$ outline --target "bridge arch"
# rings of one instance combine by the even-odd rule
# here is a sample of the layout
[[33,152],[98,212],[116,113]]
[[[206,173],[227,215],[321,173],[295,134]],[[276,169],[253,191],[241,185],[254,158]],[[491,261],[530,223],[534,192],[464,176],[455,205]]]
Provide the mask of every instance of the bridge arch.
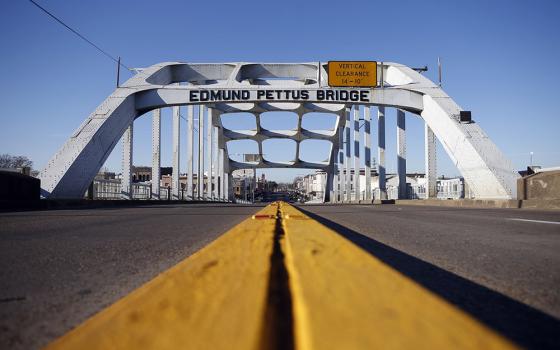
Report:
[[[306,163],[297,158],[291,163],[275,163],[260,159],[256,168],[291,167],[325,169],[332,175],[337,161],[336,152],[341,146],[341,130],[349,123],[348,108],[355,105],[391,107],[420,116],[442,145],[464,178],[475,198],[515,198],[517,175],[510,163],[475,122],[461,123],[460,116],[461,108],[438,86],[414,70],[398,63],[385,63],[379,66],[380,87],[373,89],[339,89],[326,86],[327,76],[326,65],[318,63],[218,63],[198,64],[168,62],[154,65],[142,70],[113,92],[82,124],[50,160],[40,174],[43,196],[53,198],[80,198],[122,136],[136,118],[150,111],[172,106],[201,105],[210,108],[212,124],[218,128],[218,147],[223,150],[228,140],[248,138],[260,142],[269,138],[288,138],[300,142],[306,139],[324,139],[332,142],[331,155],[326,163]],[[248,112],[256,115],[270,111],[292,111],[299,116],[298,130],[282,132],[258,129],[254,135],[222,128],[219,115],[223,113]],[[340,116],[334,134],[324,134],[301,128],[301,119],[304,114],[313,112],[333,113]],[[245,166],[229,159],[226,154],[227,162],[224,166],[228,172]],[[335,98],[325,99],[325,94],[330,94]]]

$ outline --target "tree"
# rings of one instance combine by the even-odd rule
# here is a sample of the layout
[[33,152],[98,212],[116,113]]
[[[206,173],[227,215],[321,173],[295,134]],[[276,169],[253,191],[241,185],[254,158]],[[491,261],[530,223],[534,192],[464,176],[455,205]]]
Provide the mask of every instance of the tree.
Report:
[[32,167],[33,162],[28,158],[25,156],[15,156],[8,154],[1,154],[0,157],[0,168],[9,168],[28,167]]

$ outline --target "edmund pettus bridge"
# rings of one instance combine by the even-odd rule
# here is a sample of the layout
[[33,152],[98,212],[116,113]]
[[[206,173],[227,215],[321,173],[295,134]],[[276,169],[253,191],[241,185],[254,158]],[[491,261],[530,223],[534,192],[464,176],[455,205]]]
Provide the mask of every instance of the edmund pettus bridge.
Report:
[[[371,76],[374,88],[350,88],[330,87],[327,64],[315,63],[288,64],[280,63],[252,63],[194,64],[174,62],[158,64],[145,69],[118,88],[87,118],[49,162],[40,175],[43,195],[49,198],[81,198],[117,143],[124,136],[122,193],[124,198],[130,198],[132,190],[133,134],[133,121],[152,111],[152,146],[153,150],[152,179],[160,179],[161,108],[173,108],[173,197],[178,199],[181,187],[179,178],[180,150],[180,106],[187,106],[187,154],[188,198],[193,198],[193,153],[198,151],[198,178],[206,173],[213,186],[208,186],[205,193],[200,180],[196,198],[232,200],[231,174],[233,170],[245,168],[299,168],[324,169],[327,174],[325,202],[350,201],[360,192],[358,177],[353,177],[354,183],[351,187],[351,170],[358,171],[361,163],[365,164],[365,175],[370,176],[372,107],[376,106],[378,127],[377,144],[379,164],[379,187],[383,198],[385,189],[385,115],[388,108],[396,108],[398,129],[397,146],[399,190],[401,198],[406,190],[406,134],[405,111],[425,121],[425,156],[428,197],[434,197],[436,188],[436,140],[439,140],[465,180],[473,199],[515,199],[517,174],[510,163],[472,118],[470,111],[465,111],[438,86],[413,69],[397,63],[382,63],[374,66]],[[263,140],[290,139],[296,142],[295,156],[282,162],[269,161],[262,153]],[[297,114],[298,121],[296,130],[267,130],[260,125],[260,115],[272,111],[289,111]],[[229,157],[226,143],[242,139],[256,140],[260,156],[252,163],[236,162]],[[329,141],[331,145],[327,161],[311,163],[300,159],[300,143],[316,139]],[[256,119],[256,130],[229,130],[220,122],[223,115],[240,112],[252,113]],[[302,119],[306,113],[336,114],[337,120],[333,130],[308,130],[302,127]],[[199,142],[194,150],[194,110],[198,109]],[[152,181],[152,197],[160,198],[159,181]],[[371,188],[365,188],[366,200],[371,199]],[[359,119],[364,119],[365,127],[359,128]],[[370,178],[366,178],[366,186],[371,186]]]
[[[398,63],[361,61],[319,63],[160,63],[143,69],[119,87],[86,118],[40,173],[42,202],[64,207],[59,210],[11,211],[0,213],[0,347],[14,349],[45,348],[52,349],[447,349],[557,349],[560,345],[560,218],[557,211],[504,208],[516,198],[517,172],[475,121],[486,117],[463,109],[437,85],[416,70]],[[289,168],[321,169],[326,175],[323,203],[312,205],[278,201],[266,204],[235,204],[231,179],[234,169]],[[406,116],[424,120],[426,200],[387,201],[385,119],[390,108],[396,109],[398,198],[406,197]],[[135,201],[133,177],[133,122],[146,114],[152,116],[152,178],[148,201]],[[456,166],[469,189],[470,200],[438,201],[446,206],[436,206],[436,149],[437,139]],[[119,201],[84,201],[97,174],[121,138],[123,146]],[[173,150],[170,195],[164,194],[157,179],[161,178],[161,121],[164,108],[172,108]],[[272,139],[292,140],[296,144],[294,157],[280,161],[268,159],[262,145]],[[261,122],[263,113],[277,113],[279,119],[289,111],[297,116],[297,128],[289,130],[266,129]],[[310,140],[329,142],[328,160],[310,161],[301,156],[301,145]],[[258,144],[258,155],[241,161],[232,157],[228,143],[251,139]],[[334,115],[337,121],[331,130],[309,130],[302,121],[310,113]],[[223,116],[252,113],[257,129],[241,130],[224,127]],[[377,149],[378,192],[372,191],[371,170],[374,143]],[[186,153],[187,193],[182,192],[179,168]],[[359,172],[365,166],[366,188],[360,190]],[[476,208],[463,208],[461,203],[478,204]],[[186,133],[180,129],[182,118],[186,119]],[[377,134],[371,133],[376,120]]]

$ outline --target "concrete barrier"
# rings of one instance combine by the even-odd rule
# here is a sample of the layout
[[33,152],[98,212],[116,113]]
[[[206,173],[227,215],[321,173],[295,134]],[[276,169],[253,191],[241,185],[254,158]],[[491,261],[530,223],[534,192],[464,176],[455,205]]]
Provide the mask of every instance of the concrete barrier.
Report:
[[40,196],[40,180],[36,178],[16,172],[0,170],[0,200],[5,201],[26,201],[39,200]]
[[[207,201],[190,201],[174,200],[170,201],[164,200],[98,200],[76,199],[43,199],[39,200],[26,201],[18,200],[0,200],[0,211],[8,212],[13,211],[44,210],[88,209],[107,208],[132,207],[154,205],[203,204],[225,204],[227,202]],[[226,204],[235,205],[231,202]]]
[[430,206],[453,207],[483,208],[512,208],[514,209],[521,208],[521,201],[517,200],[485,200],[467,199],[449,200],[427,199],[422,200],[396,200],[394,204],[401,205],[417,205]]
[[517,186],[518,199],[523,200],[560,200],[560,170],[556,170],[554,171],[546,171],[540,172],[518,179]]

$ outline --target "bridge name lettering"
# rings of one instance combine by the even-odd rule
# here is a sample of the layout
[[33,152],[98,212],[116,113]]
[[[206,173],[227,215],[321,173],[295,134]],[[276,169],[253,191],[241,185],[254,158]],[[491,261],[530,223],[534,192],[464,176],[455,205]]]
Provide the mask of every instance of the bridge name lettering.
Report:
[[257,90],[235,89],[199,89],[199,90],[189,90],[189,100],[192,102],[226,102],[261,101],[303,101],[348,102],[370,102],[370,91],[366,90],[352,89],[320,89],[316,90],[294,89],[267,89]]

